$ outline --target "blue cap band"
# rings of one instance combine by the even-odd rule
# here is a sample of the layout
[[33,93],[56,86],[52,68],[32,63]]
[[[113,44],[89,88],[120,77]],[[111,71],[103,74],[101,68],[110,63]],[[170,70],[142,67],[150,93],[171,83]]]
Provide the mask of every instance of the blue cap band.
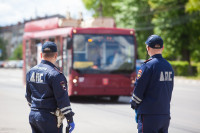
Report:
[[156,49],[160,49],[163,48],[163,41],[161,37],[157,35],[153,35],[149,36],[145,43],[147,43],[145,44],[152,48]]
[[42,45],[42,53],[48,53],[53,52],[57,52],[57,45],[53,42],[48,41],[46,42]]

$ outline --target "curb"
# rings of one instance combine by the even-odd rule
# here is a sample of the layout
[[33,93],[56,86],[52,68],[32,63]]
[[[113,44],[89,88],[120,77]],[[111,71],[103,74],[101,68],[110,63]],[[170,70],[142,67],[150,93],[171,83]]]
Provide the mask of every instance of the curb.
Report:
[[200,80],[188,79],[187,79],[183,77],[175,77],[174,79],[175,83],[178,82],[178,83],[189,84],[200,84]]

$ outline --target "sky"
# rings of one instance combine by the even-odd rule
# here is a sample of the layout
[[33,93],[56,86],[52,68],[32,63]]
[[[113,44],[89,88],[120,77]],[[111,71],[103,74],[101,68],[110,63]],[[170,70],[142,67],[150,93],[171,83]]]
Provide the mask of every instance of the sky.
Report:
[[43,17],[47,15],[52,15],[59,14],[65,16],[66,16],[66,12],[69,11],[71,15],[72,18],[78,18],[79,11],[83,13],[83,18],[86,19],[91,18],[92,16],[92,11],[90,11],[86,10],[82,1],[83,0],[0,0],[0,26],[5,26],[18,23],[18,22],[22,22],[25,20],[23,19],[28,20],[31,18],[36,18],[36,16],[41,17]]

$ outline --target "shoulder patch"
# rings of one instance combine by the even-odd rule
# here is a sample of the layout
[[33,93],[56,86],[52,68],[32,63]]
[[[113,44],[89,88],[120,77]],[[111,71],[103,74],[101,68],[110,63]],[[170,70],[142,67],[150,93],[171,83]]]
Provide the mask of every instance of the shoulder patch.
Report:
[[142,74],[142,70],[140,70],[142,69],[138,70],[137,79],[139,79],[140,78]]
[[67,90],[66,85],[64,81],[61,81],[60,84],[64,90]]
[[144,62],[145,63],[146,63],[152,60],[152,58],[149,59]]
[[53,68],[60,73],[62,73],[62,71],[61,71],[56,67]]

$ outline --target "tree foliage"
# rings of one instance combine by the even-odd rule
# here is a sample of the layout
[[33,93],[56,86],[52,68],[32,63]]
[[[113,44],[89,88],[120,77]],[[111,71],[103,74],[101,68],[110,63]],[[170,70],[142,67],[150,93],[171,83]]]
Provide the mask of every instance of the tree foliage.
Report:
[[115,14],[115,10],[113,5],[111,4],[117,1],[120,1],[118,0],[82,0],[85,5],[85,7],[89,10],[95,11],[94,12],[94,17],[111,17]]
[[191,12],[200,11],[200,0],[189,0],[187,4],[186,5],[186,10],[187,12]]
[[200,0],[139,0],[127,0],[123,1],[115,0],[83,0],[87,8],[94,10],[96,16],[100,16],[99,13],[100,5],[102,5],[103,16],[113,16],[117,23],[117,27],[128,28],[134,28],[136,32],[136,36],[138,44],[138,52],[139,58],[145,58],[146,54],[146,50],[144,44],[148,36],[152,34],[157,34],[161,36],[164,41],[164,45],[165,49],[163,55],[166,58],[172,60],[185,60],[189,62],[193,61],[197,62],[200,61],[200,22]]
[[136,33],[136,37],[138,46],[138,58],[146,58],[147,54],[146,53],[145,41],[149,35],[153,34],[153,26],[151,22],[153,15],[153,14],[148,3],[148,0],[139,0],[141,1],[135,0],[125,0],[127,1],[120,2],[116,3],[118,2],[113,3],[113,4],[116,8],[118,12],[114,16],[116,20],[117,24],[118,27],[127,28],[134,28]]
[[133,28],[137,31],[136,32],[138,47],[138,54],[139,58],[146,58],[146,50],[144,46],[144,41],[149,35],[153,34],[153,27],[151,23],[151,21],[153,14],[148,12],[150,12],[150,7],[148,4],[147,0],[143,0],[139,1],[135,0],[128,0],[124,1],[116,0],[83,0],[84,3],[87,9],[89,9],[95,11],[94,16],[99,17],[97,16],[101,16],[99,12],[100,6],[102,4],[103,11],[102,16],[105,17],[114,17],[116,21],[117,25],[117,27],[126,28]]
[[2,52],[1,54],[2,54],[0,58],[0,60],[5,60],[7,57],[6,48],[7,42],[5,41],[1,38],[0,39],[0,48]]
[[200,1],[198,0],[189,0],[186,5],[186,10],[191,16],[195,16],[194,17],[191,21],[192,25],[191,23],[191,31],[190,29],[191,35],[190,37],[192,41],[191,43],[193,44],[193,51],[191,55],[192,60],[196,61],[200,61],[200,44],[199,46],[200,42]]
[[23,52],[22,48],[22,44],[19,44],[14,51],[12,56],[11,59],[16,60],[21,60],[22,58]]
[[160,0],[149,0],[149,3],[151,7],[154,11],[154,17],[152,21],[155,26],[154,31],[155,34],[161,35],[164,40],[165,46],[164,56],[168,59],[174,60],[176,59],[185,60],[189,62],[194,59],[195,60],[197,60],[197,58],[193,58],[194,54],[198,55],[199,48],[198,44],[199,40],[200,33],[200,24],[198,23],[200,19],[200,17],[198,13],[192,14],[187,14],[185,10],[185,6],[187,2],[187,0],[164,0],[166,1]]

